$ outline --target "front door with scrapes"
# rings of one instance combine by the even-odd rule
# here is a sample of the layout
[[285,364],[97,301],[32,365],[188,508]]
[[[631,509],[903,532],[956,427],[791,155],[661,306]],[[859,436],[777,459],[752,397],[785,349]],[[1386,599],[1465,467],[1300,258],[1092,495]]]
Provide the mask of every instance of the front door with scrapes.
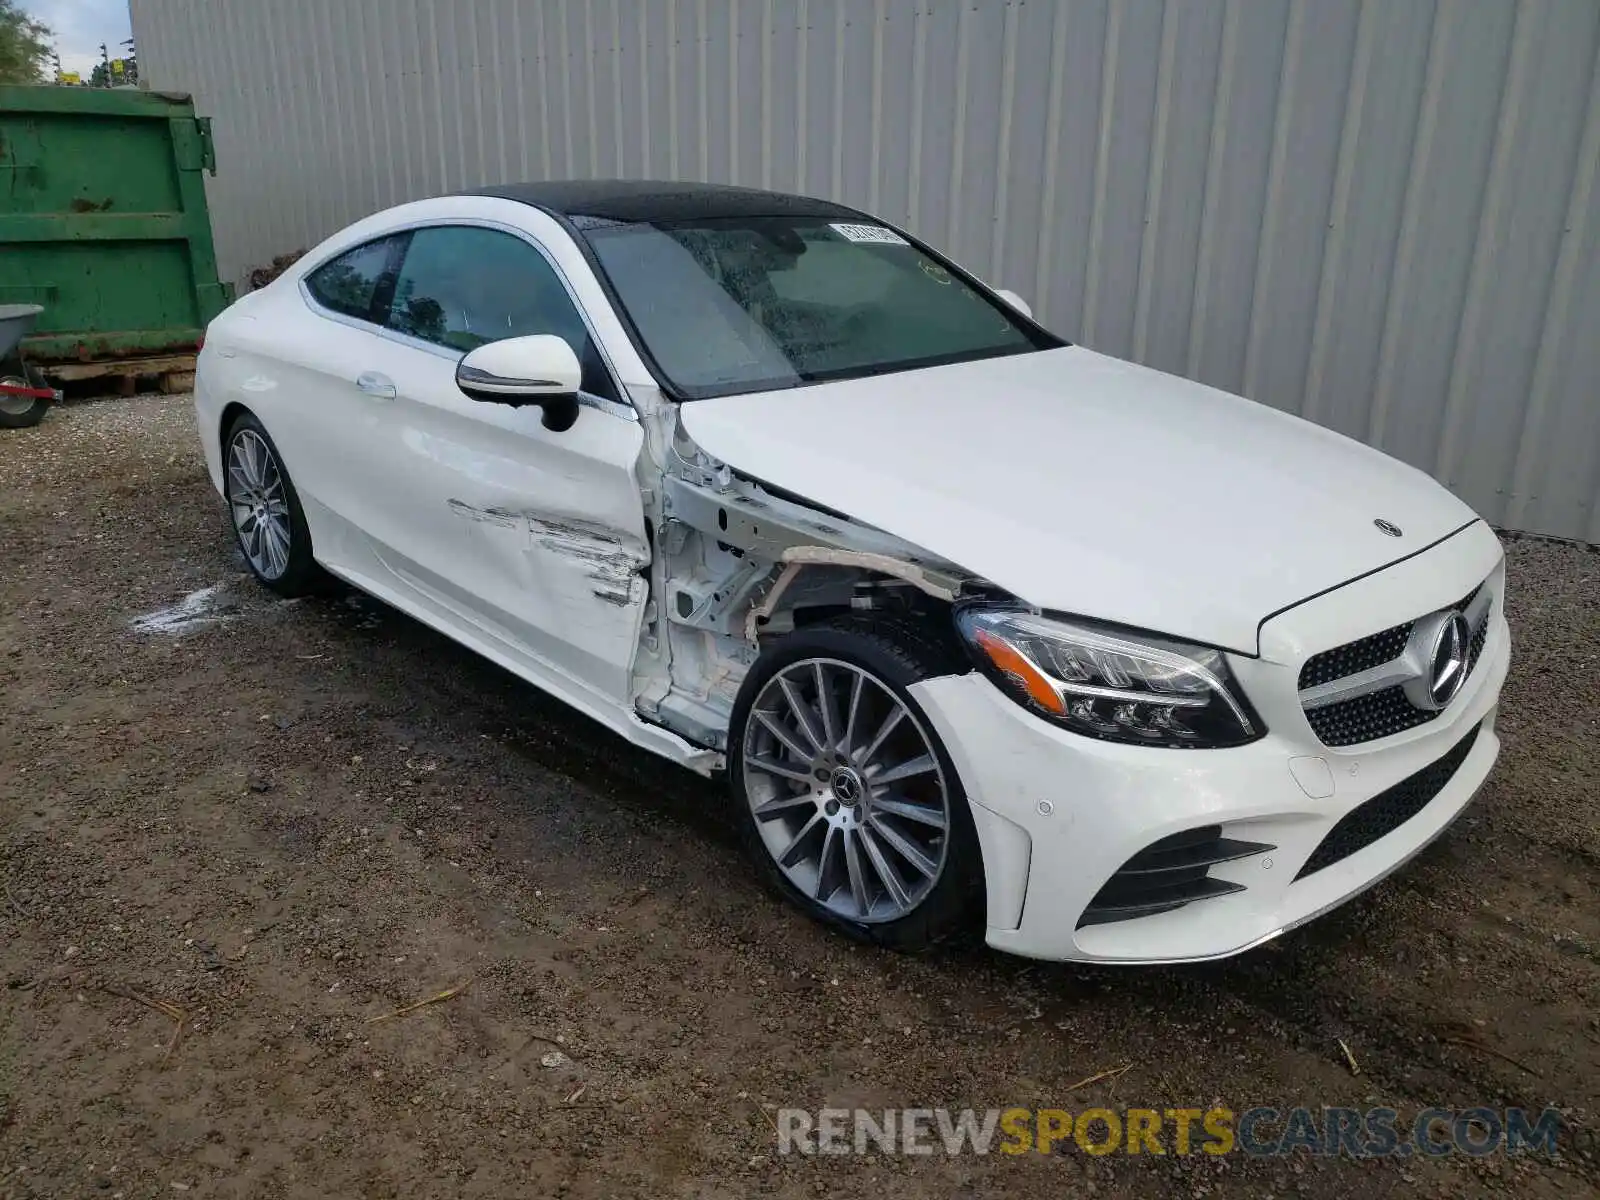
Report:
[[534,245],[505,231],[466,225],[417,229],[401,266],[387,325],[409,341],[380,340],[383,364],[372,368],[394,380],[397,392],[386,427],[384,456],[396,469],[387,497],[406,517],[389,525],[394,543],[372,548],[403,585],[433,606],[508,645],[536,671],[553,671],[615,703],[631,706],[631,669],[647,593],[645,570],[650,558],[636,469],[643,442],[642,427],[610,406],[584,404],[573,427],[556,433],[544,428],[538,407],[515,408],[469,400],[454,384],[455,365],[465,350],[503,337],[550,332],[569,339],[585,366],[585,391],[604,393],[612,387],[567,290]]

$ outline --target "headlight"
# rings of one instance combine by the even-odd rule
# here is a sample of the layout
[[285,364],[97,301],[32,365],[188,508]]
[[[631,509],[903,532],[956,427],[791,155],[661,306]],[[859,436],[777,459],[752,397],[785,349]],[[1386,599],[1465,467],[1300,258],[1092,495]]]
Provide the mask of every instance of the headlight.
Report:
[[1244,744],[1262,736],[1266,731],[1233,680],[1221,651],[1085,622],[1067,622],[1038,616],[1019,609],[973,605],[957,611],[956,624],[981,668],[1013,698],[1042,717],[1086,736],[1136,744],[1180,748],[1214,748]]

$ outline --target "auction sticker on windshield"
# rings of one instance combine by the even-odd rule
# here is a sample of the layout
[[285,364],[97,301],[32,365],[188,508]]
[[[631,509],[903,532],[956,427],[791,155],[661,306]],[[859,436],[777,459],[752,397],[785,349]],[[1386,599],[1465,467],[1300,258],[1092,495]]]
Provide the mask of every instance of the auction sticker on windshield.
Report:
[[841,223],[832,223],[829,227],[850,242],[907,245],[907,241],[893,230],[880,226],[865,224]]

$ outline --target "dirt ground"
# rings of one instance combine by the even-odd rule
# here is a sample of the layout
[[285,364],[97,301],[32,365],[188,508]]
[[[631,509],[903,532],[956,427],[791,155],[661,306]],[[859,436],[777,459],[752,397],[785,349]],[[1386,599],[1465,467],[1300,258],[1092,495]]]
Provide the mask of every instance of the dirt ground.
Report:
[[[186,397],[69,405],[34,430],[0,436],[0,1196],[874,1196],[1339,1196],[1593,1195],[1600,1191],[1600,821],[1600,555],[1526,540],[1508,543],[1516,662],[1500,716],[1506,752],[1485,791],[1453,831],[1406,870],[1356,902],[1243,958],[1198,968],[1119,970],[1033,964],[977,949],[914,960],[856,946],[811,925],[757,887],[720,815],[720,789],[647,757],[413,621],[352,594],[292,603],[272,599],[246,577],[202,468]],[[1558,1163],[1527,1156],[1424,1160],[1044,1155],[808,1158],[777,1155],[772,1117],[779,1106],[1092,1106],[1560,1107],[1580,1133]],[[371,1019],[463,984],[459,994],[385,1021]],[[200,592],[175,618],[135,624]]]

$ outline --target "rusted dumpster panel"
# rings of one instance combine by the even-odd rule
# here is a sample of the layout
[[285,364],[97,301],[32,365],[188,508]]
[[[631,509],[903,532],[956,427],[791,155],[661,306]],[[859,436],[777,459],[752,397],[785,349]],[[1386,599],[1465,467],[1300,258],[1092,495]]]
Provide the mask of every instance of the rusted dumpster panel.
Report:
[[193,351],[207,322],[231,300],[230,289],[218,281],[202,171],[216,172],[209,118],[196,117],[188,96],[125,90],[60,87],[0,87],[0,303],[39,303],[45,310],[23,348],[34,363],[86,362]]

